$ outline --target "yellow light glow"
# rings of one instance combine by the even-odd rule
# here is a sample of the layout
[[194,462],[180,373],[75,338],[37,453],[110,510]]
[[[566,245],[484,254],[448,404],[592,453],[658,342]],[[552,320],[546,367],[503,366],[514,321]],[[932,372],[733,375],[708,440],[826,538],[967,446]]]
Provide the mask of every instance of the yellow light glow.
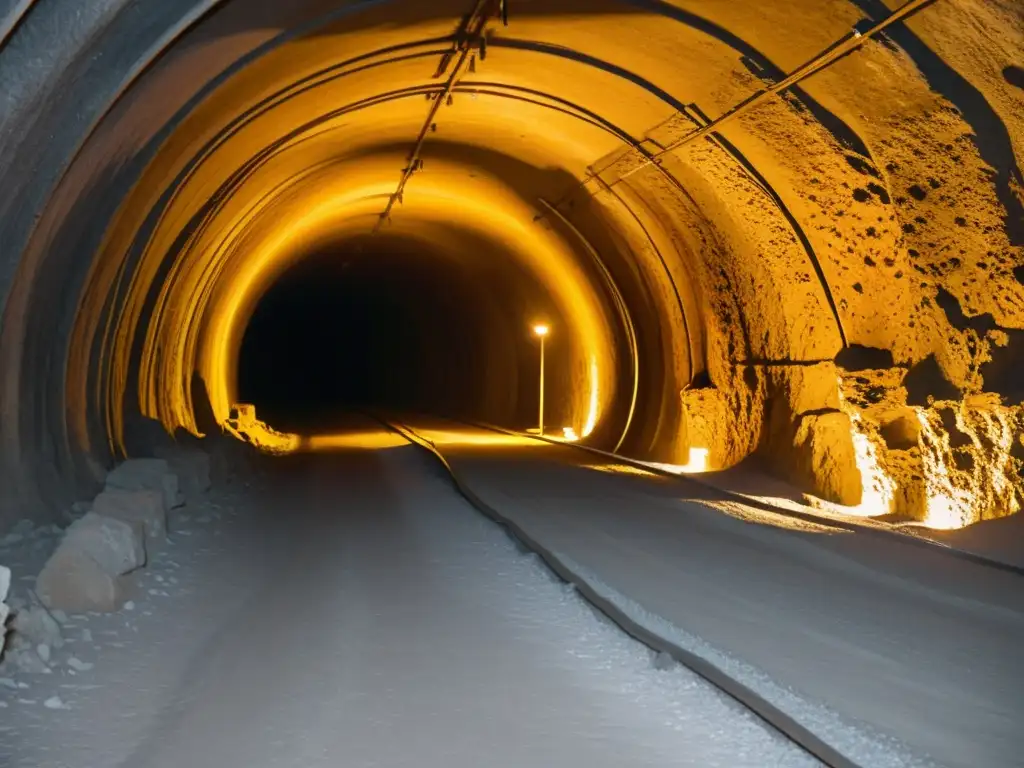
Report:
[[[368,232],[394,187],[411,127],[423,118],[420,99],[398,99],[316,124],[308,122],[324,103],[356,103],[349,90],[362,77],[370,93],[378,93],[377,75],[368,70],[358,76],[326,80],[315,89],[300,89],[269,112],[257,112],[231,132],[231,140],[215,144],[166,207],[147,241],[114,342],[110,410],[120,420],[135,334],[146,334],[139,380],[141,411],[172,428],[196,429],[188,389],[194,371],[207,382],[215,417],[222,421],[237,393],[237,354],[244,328],[260,296],[286,268],[320,241]],[[565,363],[575,372],[614,356],[610,318],[572,244],[553,228],[537,225],[535,208],[499,173],[442,153],[430,159],[429,173],[416,176],[387,230],[407,236],[422,234],[429,223],[498,242],[547,293],[558,316],[572,319],[558,335],[566,338]],[[221,115],[246,112],[255,90],[262,99],[278,66],[262,72],[257,68],[229,82],[197,110],[167,144],[124,209],[132,220],[153,209],[166,188],[166,181],[220,129]],[[515,141],[538,168],[555,156],[561,166],[584,170],[593,159],[614,148],[615,140],[602,131],[592,132],[599,145],[589,146],[587,131],[552,130],[544,142],[520,140],[534,119],[518,101],[481,98],[479,102],[460,101],[457,109],[486,103],[489,131],[468,130],[449,141],[488,148],[496,142]],[[565,392],[567,420],[593,431],[602,410],[615,396],[614,366],[608,365]],[[203,215],[203,225],[182,248],[180,237],[211,199],[245,165],[244,184]],[[153,284],[169,268],[150,327],[140,326]],[[104,247],[114,254],[124,252],[134,235],[126,224]],[[324,67],[322,47],[310,44],[303,48],[310,72]],[[286,134],[290,137],[258,166],[247,167],[249,160]],[[288,56],[289,79],[304,58],[293,49]],[[363,41],[375,48],[381,41],[377,30]]]
[[541,447],[545,444],[526,436],[486,431],[465,431],[416,428],[418,433],[438,446],[522,446]]
[[548,335],[549,331],[549,326],[542,324],[538,324],[533,326],[533,333],[539,337],[544,337]]
[[[235,274],[229,291],[222,291],[212,300],[216,306],[206,332],[208,341],[204,344],[199,367],[210,384],[215,414],[234,396],[237,353],[247,320],[264,289],[288,266],[288,258],[302,252],[302,243],[314,242],[323,233],[365,228],[367,215],[379,208],[379,196],[389,182],[375,181],[373,185],[330,190],[320,187],[321,198],[288,209],[294,214],[286,217],[260,217],[270,231],[247,249],[247,257]],[[611,337],[601,309],[560,241],[548,232],[524,228],[514,210],[512,198],[498,206],[488,205],[482,196],[453,198],[451,190],[440,182],[434,188],[426,178],[418,180],[417,197],[408,199],[393,227],[417,226],[416,209],[444,210],[447,217],[465,219],[452,224],[474,230],[487,220],[490,236],[500,235],[548,287],[565,314],[574,318],[570,357],[583,353],[594,362],[589,383],[572,395],[573,410],[587,412],[586,422],[593,428],[602,404],[602,397],[613,397],[613,381],[604,385],[599,379],[595,360],[610,353]],[[550,325],[538,323],[537,327],[551,331]]]
[[999,407],[969,411],[962,402],[953,406],[957,430],[969,438],[975,455],[986,457],[985,463],[975,460],[970,470],[951,470],[956,464],[949,434],[942,423],[941,416],[937,411],[917,407],[915,411],[921,430],[920,446],[924,475],[926,503],[924,525],[937,530],[952,530],[962,528],[991,515],[996,508],[1005,507],[1009,514],[1020,509],[1012,483],[1006,474],[1012,470],[1011,450],[1014,438],[1013,418],[1007,409]]
[[314,435],[308,438],[305,442],[304,448],[311,451],[325,451],[343,449],[382,449],[409,445],[409,441],[396,433],[382,429],[372,431]]
[[591,464],[585,466],[589,469],[609,474],[642,476],[645,477],[652,477],[654,473],[637,466],[627,464],[613,463],[608,463],[604,464]]
[[563,437],[564,441],[569,442],[575,442],[579,440],[579,436],[578,435],[573,427],[563,427]]
[[844,513],[859,516],[872,517],[885,515],[891,513],[895,494],[896,485],[881,466],[876,445],[866,432],[859,414],[851,412],[850,416],[856,465],[860,472],[862,484],[862,496],[861,503],[852,507],[843,507]]
[[599,398],[600,380],[599,375],[599,371],[596,357],[591,357],[590,362],[589,371],[590,375],[589,388],[590,395],[588,405],[587,418],[582,430],[582,437],[585,438],[590,436],[593,432],[598,419],[600,403]]
[[862,490],[861,502],[854,506],[846,506],[825,501],[821,502],[821,507],[841,514],[859,517],[874,517],[886,515],[892,512],[896,488],[896,483],[885,471],[881,464],[877,448],[860,414],[855,407],[849,404],[843,395],[843,383],[840,377],[837,381],[840,407],[850,420],[855,463],[860,475]]
[[684,464],[676,464],[649,462],[644,462],[648,465],[665,471],[677,474],[696,474],[703,473],[708,471],[708,465],[709,449],[701,447],[696,447],[690,446],[688,453],[688,461]]

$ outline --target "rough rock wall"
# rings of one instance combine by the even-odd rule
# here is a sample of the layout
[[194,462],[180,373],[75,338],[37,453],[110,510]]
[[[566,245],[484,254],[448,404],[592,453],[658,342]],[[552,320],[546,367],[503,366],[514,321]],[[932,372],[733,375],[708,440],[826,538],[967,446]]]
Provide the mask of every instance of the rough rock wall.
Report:
[[[687,390],[681,395],[692,438],[711,446],[712,466],[733,463],[747,453],[734,437],[747,396],[765,404],[759,453],[782,474],[816,495],[874,514],[891,513],[948,528],[1017,511],[1024,497],[1020,458],[1024,450],[1021,403],[1024,398],[1024,188],[1016,152],[1024,141],[1024,101],[1013,59],[1024,51],[1024,15],[1003,4],[966,0],[947,4],[950,27],[929,16],[929,24],[872,41],[814,81],[815,109],[792,95],[778,98],[744,116],[733,147],[767,178],[790,220],[787,234],[766,196],[744,186],[736,166],[704,144],[705,159],[690,150],[686,159],[714,182],[712,192],[724,205],[745,212],[731,232],[747,232],[748,245],[727,244],[734,266],[700,255],[706,269],[701,286],[709,323],[708,366],[712,387]],[[801,259],[791,232],[800,233],[819,263],[848,347],[823,354],[827,346],[809,318],[824,324],[829,311],[810,300],[815,276]],[[762,364],[756,375],[745,375],[733,342],[723,342],[738,323],[744,323],[746,350]],[[743,316],[737,323],[721,302],[725,292],[738,297]],[[701,199],[702,213],[712,220],[714,203]],[[754,75],[742,76],[752,92],[762,85]]]
[[1020,404],[1007,405],[998,393],[970,394],[956,400],[938,400],[930,397],[924,405],[909,405],[908,370],[897,368],[841,371],[841,386],[845,410],[855,419],[857,438],[870,444],[878,460],[876,466],[865,469],[868,480],[888,486],[892,490],[877,502],[889,508],[885,510],[899,517],[923,521],[937,528],[953,528],[1018,512],[1024,497],[1024,462],[1024,409]]

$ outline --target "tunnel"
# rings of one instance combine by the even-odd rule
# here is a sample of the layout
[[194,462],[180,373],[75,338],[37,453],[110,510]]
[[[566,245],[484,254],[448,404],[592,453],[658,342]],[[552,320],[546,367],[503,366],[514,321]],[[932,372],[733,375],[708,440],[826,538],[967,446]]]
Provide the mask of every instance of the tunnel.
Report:
[[[537,344],[522,324],[521,307],[533,307],[530,317],[552,318],[546,295],[516,270],[514,257],[472,238],[464,252],[438,250],[434,239],[420,242],[383,237],[322,246],[282,275],[259,300],[243,335],[238,362],[238,398],[256,406],[256,414],[278,429],[305,434],[331,430],[331,420],[353,410],[407,413],[435,412],[466,419],[483,416],[520,429],[533,425],[539,406]],[[551,345],[546,377],[559,383],[558,346]]]
[[1019,764],[1024,750],[1024,589],[1024,0],[0,0],[0,764],[100,768],[411,766],[970,768]]
[[305,436],[329,429],[337,414],[354,409],[440,415],[522,431],[538,426],[540,350],[534,326],[545,325],[545,421],[551,434],[626,457],[717,471],[752,462],[802,491],[850,510],[953,528],[1018,511],[1021,501],[1024,292],[1022,7],[1006,0],[697,3],[686,0],[340,1],[190,0],[92,3],[34,0],[0,8],[0,180],[0,313],[0,520],[45,519],[100,488],[106,471],[126,456],[146,455],[157,433],[206,435],[246,402],[273,429]]

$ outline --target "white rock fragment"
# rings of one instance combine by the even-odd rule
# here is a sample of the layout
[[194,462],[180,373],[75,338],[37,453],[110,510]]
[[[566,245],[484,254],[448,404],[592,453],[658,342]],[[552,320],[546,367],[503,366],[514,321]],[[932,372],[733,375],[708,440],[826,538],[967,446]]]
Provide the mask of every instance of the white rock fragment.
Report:
[[8,662],[15,668],[27,674],[47,674],[51,673],[51,669],[39,656],[34,649],[28,648],[20,648],[20,649],[9,651],[4,658]]
[[18,685],[13,679],[4,677],[5,678],[0,678],[0,686],[10,689],[14,690],[18,690]]
[[41,606],[34,606],[16,612],[11,622],[11,629],[15,635],[17,641],[26,640],[29,645],[38,644],[44,644],[56,648],[62,647],[63,643],[62,630],[55,616]]
[[49,663],[51,656],[51,650],[49,645],[42,643],[37,646],[36,649],[37,654],[44,663]]
[[84,662],[73,656],[67,659],[67,665],[72,669],[78,672],[85,672],[93,669],[94,665],[91,663]]
[[142,526],[148,541],[161,540],[165,536],[167,528],[167,518],[165,500],[162,491],[154,489],[128,490],[114,488],[106,490],[97,496],[93,504],[93,512],[103,516]]
[[10,608],[6,601],[9,593],[11,581],[11,574],[10,569],[5,566],[0,566],[0,655],[2,655],[6,644],[7,626],[7,619],[10,612]]
[[129,600],[123,606],[124,610],[128,611],[132,611],[135,609],[135,605],[134,601]]
[[59,696],[54,696],[47,699],[44,703],[44,707],[53,710],[68,709],[67,705],[62,700]]
[[166,459],[157,458],[131,459],[118,466],[106,478],[106,489],[119,489],[132,491],[141,490],[156,490],[163,494],[165,510],[179,507],[185,501],[180,491],[178,475],[173,471]]

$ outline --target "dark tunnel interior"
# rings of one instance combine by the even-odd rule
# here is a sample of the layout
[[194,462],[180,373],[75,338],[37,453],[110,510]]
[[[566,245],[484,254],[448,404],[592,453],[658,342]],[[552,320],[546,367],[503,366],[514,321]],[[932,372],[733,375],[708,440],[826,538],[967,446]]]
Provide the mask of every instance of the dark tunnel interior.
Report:
[[[515,280],[505,276],[501,295],[488,288],[486,276],[455,258],[410,241],[371,238],[323,245],[306,254],[280,276],[259,301],[244,333],[238,364],[239,400],[255,405],[259,418],[277,429],[305,434],[331,428],[332,421],[351,411],[438,413],[471,419],[489,411],[485,398],[502,400],[503,411],[520,421],[536,410],[535,387],[519,388],[518,375],[536,377],[537,361],[525,328],[518,338],[508,335],[502,321],[502,299],[515,294]],[[491,386],[500,377],[505,386]]]

